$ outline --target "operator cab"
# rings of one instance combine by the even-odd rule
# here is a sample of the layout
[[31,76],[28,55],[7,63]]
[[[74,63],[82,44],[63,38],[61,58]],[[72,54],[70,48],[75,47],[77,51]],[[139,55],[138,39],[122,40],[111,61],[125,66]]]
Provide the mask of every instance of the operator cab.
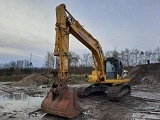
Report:
[[123,69],[123,65],[121,61],[119,59],[113,58],[107,58],[105,62],[105,71],[107,79],[117,79],[117,75],[122,76]]

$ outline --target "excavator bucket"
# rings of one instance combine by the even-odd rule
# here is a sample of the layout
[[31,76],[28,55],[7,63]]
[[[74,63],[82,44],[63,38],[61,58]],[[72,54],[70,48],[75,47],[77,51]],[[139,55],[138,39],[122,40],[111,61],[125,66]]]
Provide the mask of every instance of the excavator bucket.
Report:
[[45,112],[51,114],[60,116],[68,118],[72,118],[77,115],[80,114],[80,113],[82,110],[77,101],[77,96],[76,91],[69,91],[68,89],[64,89],[59,95],[54,94],[52,91],[50,91],[46,98],[43,101],[41,105],[41,109]]

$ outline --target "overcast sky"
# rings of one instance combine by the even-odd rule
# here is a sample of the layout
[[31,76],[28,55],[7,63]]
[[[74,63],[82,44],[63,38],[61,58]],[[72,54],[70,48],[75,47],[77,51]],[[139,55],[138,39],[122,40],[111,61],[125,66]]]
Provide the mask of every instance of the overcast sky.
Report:
[[[160,44],[160,0],[0,0],[0,63],[7,63],[11,61],[30,59],[30,54],[33,53],[32,60],[34,66],[42,66],[44,62],[44,58],[48,50],[49,51],[53,51],[54,47],[55,35],[55,22],[56,24],[55,7],[62,3],[66,4],[68,11],[83,25],[85,29],[89,32],[99,41],[103,48],[104,52],[106,52],[115,48],[118,50],[123,50],[127,48],[131,49],[136,48],[140,50],[155,50]],[[88,49],[79,42],[74,37],[70,35],[70,50],[81,55],[90,52]]]

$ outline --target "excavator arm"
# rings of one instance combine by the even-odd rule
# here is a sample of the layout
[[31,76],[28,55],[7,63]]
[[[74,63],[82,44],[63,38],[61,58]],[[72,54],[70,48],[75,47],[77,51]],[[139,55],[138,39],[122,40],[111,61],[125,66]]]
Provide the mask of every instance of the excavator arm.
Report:
[[[93,56],[95,60],[95,68],[98,69],[97,72],[97,82],[107,79],[104,71],[104,64],[105,58],[103,53],[102,48],[98,41],[88,32],[84,29],[80,23],[68,12],[64,4],[62,4],[56,7],[57,24],[56,22],[56,40],[54,54],[55,56],[59,56],[60,60],[60,74],[61,78],[66,78],[68,73],[68,61],[69,43],[69,34],[71,34],[76,38],[91,51]],[[98,74],[98,71],[100,71],[100,74]]]

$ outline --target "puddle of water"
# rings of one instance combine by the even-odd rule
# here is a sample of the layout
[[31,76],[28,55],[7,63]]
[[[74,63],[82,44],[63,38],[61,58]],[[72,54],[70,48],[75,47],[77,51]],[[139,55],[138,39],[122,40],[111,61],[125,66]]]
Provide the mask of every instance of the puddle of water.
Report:
[[45,97],[33,97],[26,95],[28,94],[22,93],[16,93],[12,94],[0,96],[0,107],[1,105],[4,109],[1,111],[4,112],[19,111],[20,111],[33,108],[39,108],[44,98]]

